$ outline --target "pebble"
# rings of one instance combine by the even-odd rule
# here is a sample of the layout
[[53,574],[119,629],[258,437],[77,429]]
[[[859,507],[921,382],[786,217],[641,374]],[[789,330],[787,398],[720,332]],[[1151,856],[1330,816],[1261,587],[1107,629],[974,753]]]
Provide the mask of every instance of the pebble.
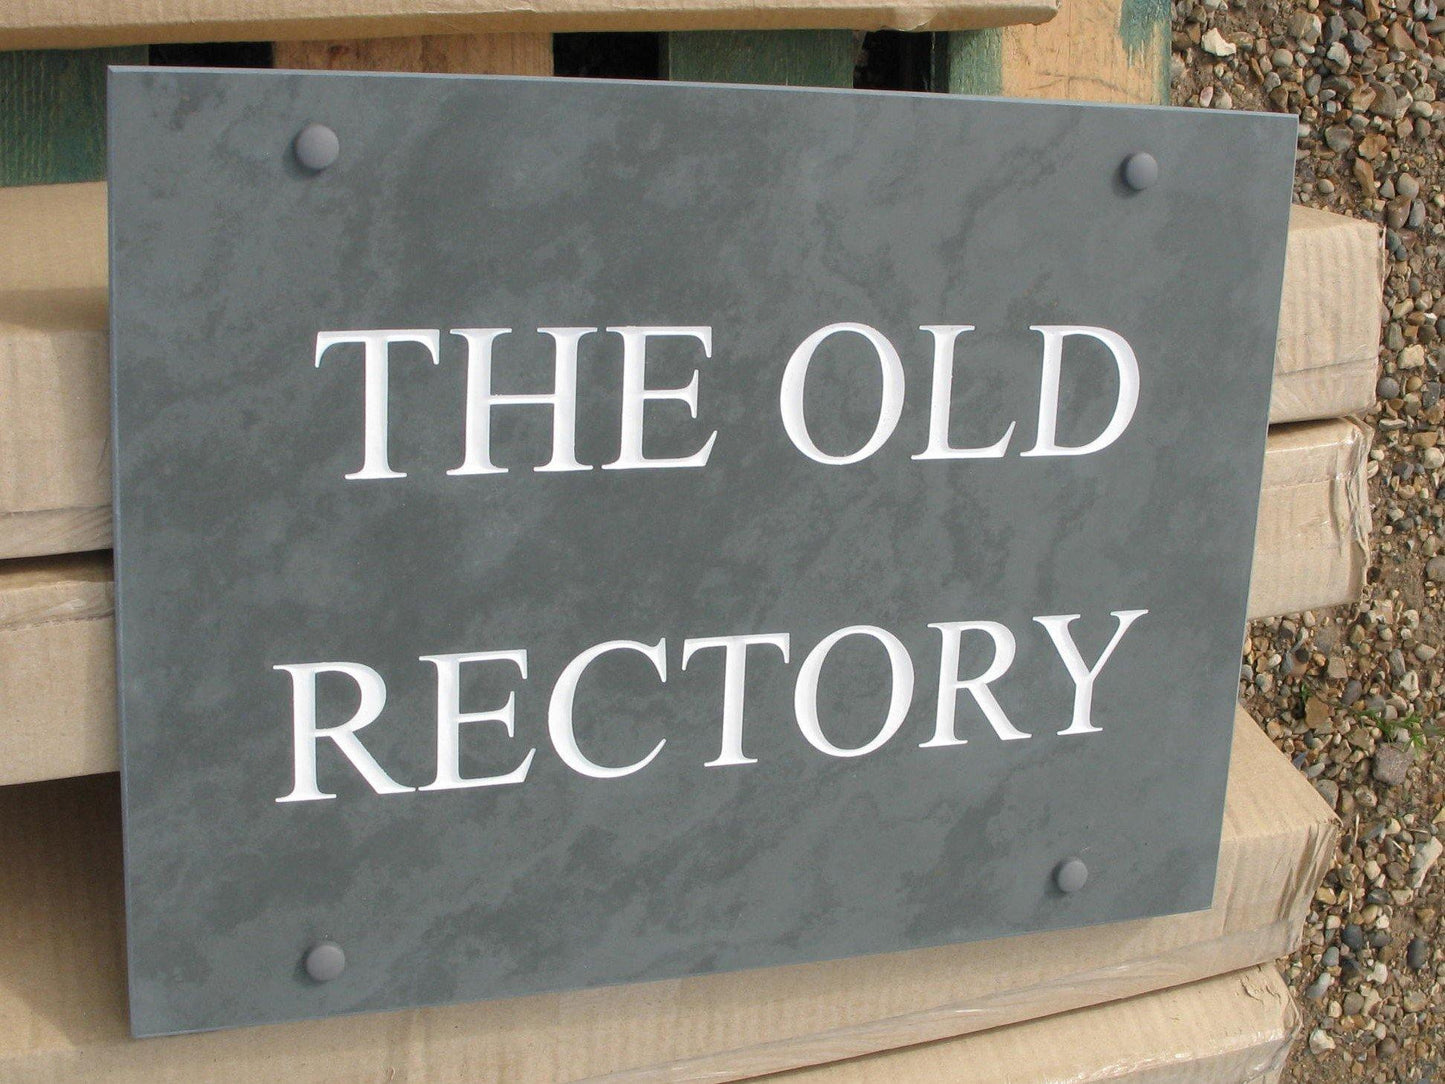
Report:
[[1397,786],[1404,783],[1411,760],[1409,753],[1394,744],[1387,744],[1379,747],[1373,759],[1372,773],[1374,779],[1389,786]]
[[1238,49],[1236,45],[1226,40],[1217,28],[1211,28],[1203,37],[1200,43],[1202,50],[1214,56],[1223,58],[1234,56]]
[[1422,970],[1427,966],[1429,959],[1429,946],[1423,937],[1416,935],[1409,943],[1407,950],[1407,965],[1413,970],[1418,971]]
[[1327,973],[1322,973],[1316,979],[1305,991],[1305,997],[1314,1000],[1322,1000],[1333,983],[1333,976]]
[[1401,390],[1399,382],[1393,377],[1387,375],[1380,378],[1377,384],[1377,394],[1380,399],[1391,400],[1400,398]]
[[1431,837],[1417,847],[1410,864],[1410,888],[1417,890],[1422,886],[1429,874],[1445,851],[1445,847],[1438,838]]
[[1342,943],[1355,952],[1361,951],[1365,944],[1363,929],[1358,923],[1350,922],[1343,927],[1340,938]]
[[1312,45],[1320,40],[1323,30],[1322,22],[1319,16],[1307,11],[1297,10],[1290,16],[1287,26],[1289,36],[1302,44]]
[[1331,945],[1325,950],[1321,957],[1321,966],[1328,968],[1333,968],[1339,966],[1340,958],[1340,952],[1339,947]]
[[1357,157],[1352,164],[1352,172],[1366,197],[1372,199],[1376,197],[1378,188],[1373,167],[1364,157]]
[[1425,567],[1426,578],[1433,581],[1445,581],[1445,555],[1430,558]]
[[1384,82],[1374,85],[1376,97],[1369,110],[1377,116],[1388,118],[1394,117],[1398,110],[1397,96],[1393,88]]
[[1310,1034],[1308,1042],[1309,1048],[1315,1055],[1323,1055],[1336,1049],[1336,1042],[1321,1028],[1316,1028]]

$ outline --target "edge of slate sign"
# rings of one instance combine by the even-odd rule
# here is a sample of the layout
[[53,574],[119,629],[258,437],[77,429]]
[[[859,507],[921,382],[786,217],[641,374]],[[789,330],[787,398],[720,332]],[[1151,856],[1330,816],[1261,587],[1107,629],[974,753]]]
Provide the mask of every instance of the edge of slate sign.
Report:
[[1294,121],[1280,116],[843,91],[474,77],[113,68],[108,91],[117,611],[132,1029],[146,1035],[561,990],[891,951],[1208,907],[1213,887],[1264,443],[1293,163]]

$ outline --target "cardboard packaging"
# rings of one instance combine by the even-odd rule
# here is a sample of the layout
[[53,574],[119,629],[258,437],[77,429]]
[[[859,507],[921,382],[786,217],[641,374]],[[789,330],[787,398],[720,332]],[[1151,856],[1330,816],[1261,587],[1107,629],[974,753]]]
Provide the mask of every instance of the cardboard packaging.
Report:
[[1347,419],[1272,427],[1268,437],[1249,600],[1250,617],[1270,616],[1358,602],[1368,564],[1371,517],[1366,477],[1371,432]]
[[110,563],[107,555],[85,555],[33,561],[12,561],[0,565],[0,725],[0,784],[112,771],[118,768],[113,597]]
[[[1238,714],[1213,908],[1207,911],[911,952],[527,998],[144,1040],[130,1039],[126,1020],[118,785],[111,775],[0,788],[0,1064],[0,1079],[17,1084],[102,1081],[112,1084],[193,1084],[284,1080],[302,1084],[367,1080],[470,1084],[476,1081],[721,1081],[792,1070],[972,1034],[1189,983],[1274,960],[1295,947],[1313,894],[1334,853],[1338,823],[1312,787],[1241,709]],[[1231,1079],[1226,1077],[1159,1076],[1157,1080]]]
[[1269,1084],[1280,1079],[1289,1048],[1300,1029],[1300,1015],[1277,969],[1259,967],[1169,990],[955,1039],[764,1078],[777,1084],[892,1084],[903,1081],[948,1081],[957,1084],[1103,1084]]
[[203,4],[182,0],[13,0],[0,9],[0,49],[74,48],[135,43],[292,40],[515,32],[832,29],[962,30],[1047,21],[1057,12],[1057,0],[917,0],[899,5],[871,0],[660,0],[427,0],[237,0]]
[[[106,314],[105,187],[103,183],[0,189],[0,559],[107,548],[110,544],[109,377]],[[1373,404],[1379,324],[1378,226],[1298,207],[1292,217],[1271,421],[1329,417]],[[1271,603],[1254,613],[1281,612],[1281,606]],[[1328,601],[1351,601],[1353,594]]]
[[[79,557],[0,563],[0,784],[117,770],[113,612],[108,556],[96,554]],[[1364,474],[1368,456],[1369,434],[1352,422],[1337,420],[1276,428],[1270,432],[1266,453],[1249,608],[1250,616],[1261,617],[1357,602],[1368,563],[1370,513]]]
[[97,183],[0,189],[0,558],[103,549],[110,545],[109,379],[105,184]]
[[1270,414],[1271,423],[1307,420],[1366,411],[1374,404],[1380,342],[1385,253],[1382,227],[1374,223],[1298,205],[1292,207],[1279,321]]

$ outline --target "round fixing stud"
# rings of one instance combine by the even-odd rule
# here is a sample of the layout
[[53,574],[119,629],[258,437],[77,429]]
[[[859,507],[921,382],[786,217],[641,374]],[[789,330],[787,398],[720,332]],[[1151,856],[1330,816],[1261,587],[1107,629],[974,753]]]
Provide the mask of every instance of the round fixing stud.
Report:
[[1054,878],[1056,885],[1060,891],[1066,894],[1075,893],[1084,887],[1088,879],[1088,868],[1082,860],[1076,857],[1072,857],[1059,864],[1054,873]]
[[293,143],[294,152],[298,163],[307,169],[316,172],[324,170],[333,164],[339,156],[339,139],[332,129],[322,124],[312,123],[304,127],[297,135]]
[[1153,156],[1145,151],[1131,154],[1124,162],[1122,168],[1123,179],[1128,186],[1135,191],[1142,191],[1151,187],[1159,180],[1159,164]]
[[329,982],[339,977],[345,969],[346,962],[345,953],[339,945],[330,941],[323,941],[312,947],[306,954],[304,963],[306,971],[310,978],[319,983]]

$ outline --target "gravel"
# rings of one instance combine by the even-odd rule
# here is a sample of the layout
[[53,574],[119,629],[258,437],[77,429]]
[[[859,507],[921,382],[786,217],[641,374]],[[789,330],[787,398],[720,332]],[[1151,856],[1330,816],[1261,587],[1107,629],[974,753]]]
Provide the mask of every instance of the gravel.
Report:
[[1241,698],[1275,742],[1337,811],[1343,828],[1336,860],[1307,918],[1301,949],[1281,964],[1305,1014],[1305,1041],[1297,1045],[1283,1078],[1288,1082],[1392,1084],[1445,1079],[1445,935],[1445,880],[1440,862],[1445,821],[1445,677],[1445,434],[1441,317],[1445,315],[1445,209],[1444,0],[1176,0],[1172,27],[1174,104],[1294,113],[1301,121],[1294,194],[1296,201],[1376,221],[1386,228],[1386,283],[1377,403],[1363,420],[1375,430],[1368,471],[1375,533],[1361,606],[1251,623],[1241,669]]

